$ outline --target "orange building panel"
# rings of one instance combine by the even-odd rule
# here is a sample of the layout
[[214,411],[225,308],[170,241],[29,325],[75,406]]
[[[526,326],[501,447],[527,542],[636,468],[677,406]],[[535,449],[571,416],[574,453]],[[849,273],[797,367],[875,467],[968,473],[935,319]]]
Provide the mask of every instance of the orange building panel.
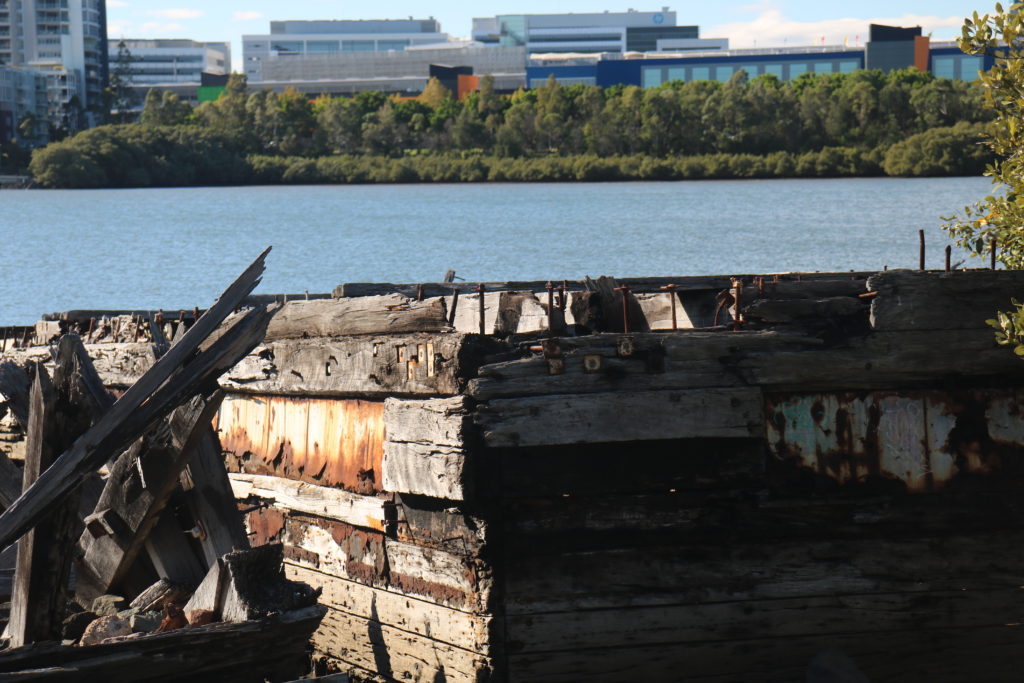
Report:
[[915,36],[914,41],[914,65],[920,72],[929,72],[929,67],[930,43],[930,38],[926,36]]

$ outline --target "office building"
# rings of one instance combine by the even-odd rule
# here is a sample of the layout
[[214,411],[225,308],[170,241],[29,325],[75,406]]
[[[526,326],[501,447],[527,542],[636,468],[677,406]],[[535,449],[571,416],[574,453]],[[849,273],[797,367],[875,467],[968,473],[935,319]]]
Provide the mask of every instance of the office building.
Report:
[[73,130],[83,125],[93,125],[100,120],[104,93],[108,80],[105,0],[0,0],[0,63],[38,71],[46,76],[49,115],[55,123]]
[[414,47],[448,42],[451,37],[441,31],[439,22],[431,18],[423,20],[410,18],[401,20],[336,20],[314,21],[271,21],[269,35],[243,35],[244,72],[251,82],[264,80],[264,70],[267,64],[291,59],[399,51]]
[[[119,67],[127,69],[129,85],[139,89],[175,84],[201,84],[202,74],[225,75],[231,72],[230,49],[227,43],[205,43],[184,39],[124,39],[108,41],[111,72],[117,71]],[[121,42],[128,52],[126,65],[121,65]]]
[[[43,145],[48,139],[48,116],[47,83],[45,76],[33,70],[16,67],[0,66],[0,143],[5,143],[17,138],[20,144],[31,146]],[[30,122],[26,130],[22,130],[22,122]]]
[[729,43],[725,40],[706,41],[700,38],[698,26],[676,26],[676,12],[664,6],[661,11],[647,12],[640,11],[567,14],[500,15],[492,18],[473,18],[472,39],[490,46],[524,46],[529,54],[564,53],[604,53],[653,52],[669,50],[699,50],[720,49]]

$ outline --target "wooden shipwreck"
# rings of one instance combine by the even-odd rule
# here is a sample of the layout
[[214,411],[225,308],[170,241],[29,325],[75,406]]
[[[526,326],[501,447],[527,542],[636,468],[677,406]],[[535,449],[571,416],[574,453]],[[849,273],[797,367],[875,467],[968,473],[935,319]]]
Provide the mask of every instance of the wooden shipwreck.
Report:
[[[332,297],[288,301],[271,317],[262,343],[219,379],[224,395],[215,419],[219,445],[252,545],[282,543],[287,577],[319,589],[326,612],[311,640],[317,671],[347,671],[368,679],[431,681],[793,681],[826,674],[834,666],[873,681],[1014,680],[1020,667],[1024,523],[1020,503],[1024,489],[1024,363],[996,342],[985,322],[1024,288],[1024,272],[887,272],[516,283],[339,286]],[[71,311],[25,330],[6,356],[18,362],[48,357],[47,343],[77,328],[106,386],[124,389],[137,379],[156,337],[174,338],[181,323],[175,318]],[[24,457],[20,432],[10,418],[0,424],[0,445],[14,461]]]

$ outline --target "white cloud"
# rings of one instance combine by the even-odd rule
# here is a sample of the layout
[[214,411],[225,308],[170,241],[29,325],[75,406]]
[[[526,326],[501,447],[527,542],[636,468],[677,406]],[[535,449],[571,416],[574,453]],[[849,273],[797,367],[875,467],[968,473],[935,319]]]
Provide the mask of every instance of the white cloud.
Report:
[[959,34],[964,18],[960,16],[941,17],[932,15],[906,14],[896,17],[870,18],[846,18],[814,22],[804,22],[792,20],[786,17],[769,2],[749,7],[761,13],[752,21],[727,23],[712,27],[701,33],[706,37],[729,37],[731,48],[747,48],[752,47],[821,45],[823,37],[826,45],[838,45],[848,41],[852,47],[859,38],[860,45],[868,40],[869,23],[874,23],[904,27],[921,26],[925,35],[935,32],[937,38],[951,39]]
[[140,30],[143,35],[139,37],[146,37],[147,35],[163,35],[175,33],[186,30],[182,24],[175,23],[147,22],[140,25]]
[[171,9],[151,10],[147,14],[160,18],[180,20],[195,19],[203,16],[204,12],[200,10],[188,8],[169,8]]
[[115,36],[120,37],[129,35],[132,31],[133,22],[125,20],[108,20],[108,24],[107,27],[109,36],[113,37]]
[[258,11],[236,11],[233,15],[233,21],[246,21],[260,19],[265,15]]
[[106,5],[109,8],[121,8],[128,7],[129,3],[125,2],[122,0],[107,0]]

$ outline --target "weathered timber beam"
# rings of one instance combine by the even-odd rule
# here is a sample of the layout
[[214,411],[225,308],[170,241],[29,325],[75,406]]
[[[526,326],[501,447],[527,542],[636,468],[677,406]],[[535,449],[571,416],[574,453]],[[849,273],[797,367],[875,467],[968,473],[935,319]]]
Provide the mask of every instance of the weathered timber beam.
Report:
[[500,344],[491,338],[451,333],[441,334],[372,335],[334,339],[285,340],[264,344],[221,377],[221,386],[231,392],[313,397],[334,396],[368,397],[432,395],[450,395],[459,393],[487,355],[498,350]]
[[[79,484],[85,476],[108,458],[129,445],[145,428],[169,412],[179,402],[216,378],[248,353],[264,335],[268,314],[265,309],[254,309],[238,322],[209,349],[193,355],[200,344],[234,308],[235,301],[249,292],[258,282],[263,260],[263,255],[189,331],[181,342],[172,348],[85,434],[0,517],[0,547],[4,547],[23,534],[64,494]],[[190,357],[190,361],[170,382],[166,381]]]
[[21,494],[22,469],[8,458],[5,454],[0,453],[0,507],[5,508],[9,507]]
[[[12,647],[18,647],[32,642],[58,639],[64,615],[78,507],[77,495],[68,497],[46,515],[32,532],[19,539],[12,594],[9,633]],[[58,391],[53,385],[45,369],[39,365],[36,369],[30,396],[30,407],[26,436],[27,443],[23,482],[26,489],[50,466],[66,443],[78,436],[69,432],[75,428],[75,419],[58,413]],[[67,405],[64,410],[74,409]]]
[[[177,307],[159,307],[143,309],[75,309],[42,315],[42,321],[87,322],[92,319],[111,318],[122,316],[135,316],[147,320],[161,312],[165,321],[174,322],[181,320],[193,321],[196,309]],[[279,294],[249,294],[240,301],[240,307],[250,307],[295,301],[328,299],[333,297],[330,293],[283,293]],[[205,309],[197,309],[200,315],[205,314]]]
[[240,501],[246,501],[252,498],[270,502],[283,509],[340,521],[359,527],[383,531],[388,517],[389,500],[384,497],[360,495],[336,488],[320,486],[271,476],[232,473],[228,475],[235,498]]
[[290,302],[280,307],[268,326],[266,341],[283,339],[390,333],[436,332],[448,329],[446,306],[442,297],[418,301],[398,295],[388,295],[379,297]]
[[10,361],[0,362],[0,393],[4,398],[5,403],[20,425],[24,426],[28,423],[29,401],[29,396],[32,384],[31,378],[24,367]]
[[417,494],[458,501],[465,500],[471,492],[472,482],[467,446],[473,426],[466,398],[458,397],[420,401],[386,398],[384,411],[385,437],[382,465],[383,488],[388,491]]
[[494,399],[479,407],[476,420],[482,429],[486,445],[494,447],[521,447],[592,442],[615,442],[708,437],[735,438],[764,436],[763,401],[760,390],[755,388],[708,388],[710,389],[543,396],[514,399]]
[[890,271],[873,276],[868,280],[867,291],[879,293],[871,301],[871,324],[875,329],[888,331],[915,330],[989,329],[984,321],[994,318],[998,311],[1010,309],[1010,299],[1017,297],[1024,287],[1024,271],[1004,271],[979,270],[942,273],[922,271]]
[[180,479],[186,503],[193,517],[201,526],[202,532],[200,542],[208,568],[216,559],[233,550],[244,550],[250,547],[242,516],[232,494],[232,486],[225,468],[219,440],[213,429],[208,427],[199,442]]
[[[119,457],[106,481],[104,489],[80,542],[82,553],[76,591],[82,603],[108,592],[124,578],[142,549],[150,532],[160,519],[160,513],[178,484],[181,473],[220,405],[223,394],[219,391],[209,398],[197,397],[174,411],[159,428],[152,430],[133,447]],[[192,575],[170,575],[160,577],[183,583],[199,579]],[[162,563],[165,568],[175,567],[179,560],[173,558]],[[158,554],[179,548],[153,548]]]
[[[425,297],[450,296],[455,289],[462,294],[476,293],[479,284],[484,284],[486,292],[517,291],[543,292],[548,280],[532,281],[426,283],[401,284],[387,283],[347,283],[339,285],[334,289],[333,296],[337,298],[347,298],[401,294],[408,297],[417,297],[421,289]],[[619,284],[626,284],[636,292],[658,292],[663,285],[677,284],[677,291],[701,290],[718,291],[729,288],[734,277],[750,281],[757,277],[764,277],[770,281],[777,274],[781,280],[797,280],[808,282],[820,280],[861,279],[874,275],[877,271],[842,273],[795,273],[652,277],[615,278]],[[587,288],[583,280],[556,278],[550,281],[557,286],[565,281],[571,291],[582,291]]]

